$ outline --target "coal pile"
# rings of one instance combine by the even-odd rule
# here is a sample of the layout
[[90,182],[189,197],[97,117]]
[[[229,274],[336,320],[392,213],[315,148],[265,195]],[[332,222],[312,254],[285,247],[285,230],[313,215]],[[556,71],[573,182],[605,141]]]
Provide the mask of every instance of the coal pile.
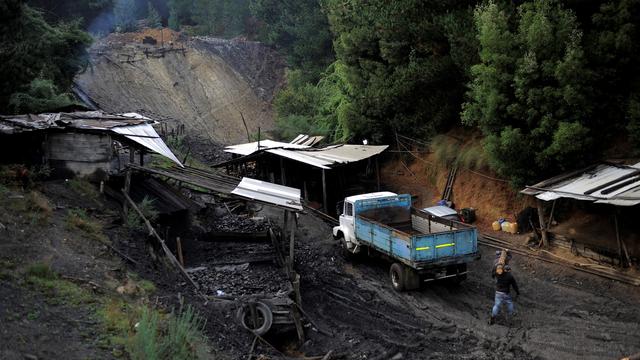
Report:
[[219,217],[207,227],[209,231],[222,232],[241,232],[246,233],[263,232],[268,230],[268,224],[266,221],[253,219],[245,215],[226,214],[228,215]]
[[201,267],[190,270],[190,274],[195,281],[200,285],[201,289],[206,295],[215,296],[227,296],[238,297],[248,295],[264,294],[274,296],[281,296],[288,292],[287,280],[283,271],[279,268],[270,264],[253,264],[246,263],[242,264],[210,267],[205,264]]

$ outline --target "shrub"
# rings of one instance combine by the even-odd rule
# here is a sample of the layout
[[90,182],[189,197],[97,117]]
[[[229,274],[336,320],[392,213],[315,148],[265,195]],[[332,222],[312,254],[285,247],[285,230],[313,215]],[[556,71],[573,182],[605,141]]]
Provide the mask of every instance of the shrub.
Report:
[[[154,205],[154,199],[149,199],[146,195],[141,202],[137,204],[138,207],[146,219],[152,222],[156,220],[159,214]],[[138,214],[134,209],[128,208],[125,218],[124,225],[127,229],[134,230],[139,230],[143,229],[143,221]]]

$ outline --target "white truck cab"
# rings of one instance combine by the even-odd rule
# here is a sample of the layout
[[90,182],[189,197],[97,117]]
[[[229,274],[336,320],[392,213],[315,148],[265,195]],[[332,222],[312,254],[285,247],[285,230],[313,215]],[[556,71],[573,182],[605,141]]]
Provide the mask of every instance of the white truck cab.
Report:
[[398,195],[395,193],[386,191],[384,192],[378,192],[362,194],[346,197],[344,201],[341,215],[339,217],[339,225],[333,228],[333,235],[335,239],[341,239],[343,247],[350,252],[357,253],[360,251],[360,245],[355,236],[354,223],[354,203],[359,200],[372,199]]

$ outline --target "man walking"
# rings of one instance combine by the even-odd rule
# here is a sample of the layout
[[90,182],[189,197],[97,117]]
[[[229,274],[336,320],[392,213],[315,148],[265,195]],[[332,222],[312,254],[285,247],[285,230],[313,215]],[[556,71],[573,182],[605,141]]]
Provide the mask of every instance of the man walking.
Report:
[[496,278],[496,283],[495,302],[492,310],[492,314],[489,323],[491,325],[495,323],[495,319],[500,311],[502,304],[506,305],[509,316],[513,315],[514,311],[513,299],[510,294],[510,288],[512,287],[518,297],[519,293],[519,290],[515,279],[511,273],[511,269],[509,265],[504,265],[502,273],[497,273],[495,266],[492,276]]

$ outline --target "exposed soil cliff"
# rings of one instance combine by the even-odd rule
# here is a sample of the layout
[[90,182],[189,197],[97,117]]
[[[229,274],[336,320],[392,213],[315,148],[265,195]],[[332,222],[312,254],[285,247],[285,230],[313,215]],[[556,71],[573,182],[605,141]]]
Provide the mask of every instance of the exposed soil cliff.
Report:
[[149,29],[138,33],[112,34],[95,42],[91,49],[91,66],[75,78],[78,91],[104,110],[115,112],[139,111],[167,121],[172,125],[184,123],[188,135],[196,135],[226,144],[247,140],[247,136],[257,133],[259,126],[263,132],[270,130],[274,127],[273,114],[270,103],[283,78],[284,64],[274,51],[260,43],[241,40],[229,40],[206,38],[191,38],[169,30]]

